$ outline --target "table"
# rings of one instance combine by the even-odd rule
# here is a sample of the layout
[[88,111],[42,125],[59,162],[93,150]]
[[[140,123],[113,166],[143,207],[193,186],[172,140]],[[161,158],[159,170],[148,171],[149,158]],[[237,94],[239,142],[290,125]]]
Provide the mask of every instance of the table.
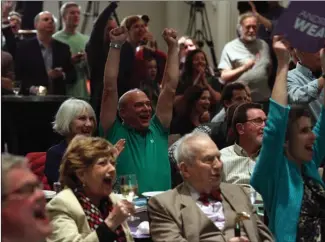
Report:
[[135,233],[139,224],[144,221],[149,221],[148,218],[148,212],[146,211],[144,211],[142,212],[137,213],[133,216],[141,218],[138,220],[132,221],[128,221],[128,224],[130,228],[132,234],[135,241],[136,242],[152,242],[152,240],[149,235],[135,235]]
[[2,106],[1,110],[2,118],[2,150],[4,150],[4,143],[7,143],[9,152],[13,154],[26,156],[25,155],[30,152],[41,152],[45,151],[52,146],[60,142],[64,138],[52,131],[52,124],[56,113],[61,104],[70,97],[66,96],[53,95],[43,96],[24,96],[6,95],[1,97]]

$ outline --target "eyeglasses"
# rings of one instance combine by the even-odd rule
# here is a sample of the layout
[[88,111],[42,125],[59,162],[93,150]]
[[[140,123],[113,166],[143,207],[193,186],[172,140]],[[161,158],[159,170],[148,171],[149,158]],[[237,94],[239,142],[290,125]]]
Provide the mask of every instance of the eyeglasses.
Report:
[[246,121],[246,122],[250,122],[254,125],[259,127],[266,124],[267,119],[257,118],[253,119],[251,119]]
[[43,189],[43,185],[42,183],[37,181],[38,182],[28,183],[17,189],[9,193],[2,195],[2,199],[4,200],[5,199],[9,196],[14,194],[22,196],[27,197],[33,194],[37,189],[41,190]]

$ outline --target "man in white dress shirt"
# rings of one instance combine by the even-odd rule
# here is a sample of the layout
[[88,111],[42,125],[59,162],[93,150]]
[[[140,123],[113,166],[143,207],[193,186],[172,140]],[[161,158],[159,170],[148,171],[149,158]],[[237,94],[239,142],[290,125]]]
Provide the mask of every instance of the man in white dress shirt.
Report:
[[[152,239],[156,242],[165,241],[190,242],[205,242],[209,241],[236,242],[257,242],[273,241],[271,234],[265,225],[260,221],[243,189],[239,186],[221,183],[222,162],[220,160],[220,152],[215,144],[208,135],[201,132],[193,132],[184,136],[181,140],[176,152],[176,159],[185,182],[173,189],[153,197],[149,200],[148,209],[150,220],[150,226]],[[251,215],[249,220],[242,221],[241,236],[235,238],[234,228],[236,215],[241,212],[245,212]]]

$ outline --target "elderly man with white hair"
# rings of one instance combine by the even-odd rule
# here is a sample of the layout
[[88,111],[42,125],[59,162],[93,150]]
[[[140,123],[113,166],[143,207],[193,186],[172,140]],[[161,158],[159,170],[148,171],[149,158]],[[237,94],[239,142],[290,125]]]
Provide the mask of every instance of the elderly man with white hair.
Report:
[[47,152],[46,159],[45,168],[44,172],[48,180],[49,185],[53,187],[53,183],[58,181],[59,177],[59,169],[63,155],[67,147],[70,142],[75,136],[79,134],[87,136],[91,136],[94,132],[97,125],[95,113],[92,107],[85,101],[79,99],[71,98],[61,104],[60,108],[56,114],[55,119],[53,123],[53,130],[65,138],[58,144],[50,148]]
[[126,139],[126,145],[124,151],[119,157],[117,163],[117,175],[136,174],[140,193],[147,191],[163,191],[171,188],[171,182],[170,167],[168,159],[168,139],[169,129],[172,117],[173,107],[173,102],[178,82],[178,59],[176,33],[173,29],[164,29],[163,36],[168,46],[168,55],[166,67],[163,79],[164,85],[159,95],[155,113],[152,117],[152,111],[151,102],[145,93],[138,89],[131,90],[122,95],[118,101],[118,95],[117,80],[120,60],[121,48],[128,36],[127,29],[124,27],[113,29],[110,33],[111,43],[105,69],[103,94],[100,117],[100,134],[112,143],[114,143],[121,138]]
[[46,200],[42,189],[42,185],[28,167],[27,160],[23,157],[15,156],[7,154],[2,154],[1,185],[1,241],[8,242],[23,242],[27,241],[34,242],[42,242],[51,233],[52,229],[45,210]]
[[258,19],[253,13],[247,12],[239,17],[238,29],[239,37],[226,44],[222,52],[218,68],[221,70],[221,79],[226,83],[240,81],[247,85],[251,90],[251,94],[253,102],[267,102],[271,93],[268,84],[268,79],[271,72],[271,62],[268,44],[263,40],[257,39]]
[[[176,154],[179,168],[185,181],[174,189],[155,196],[149,200],[148,209],[149,215],[151,222],[151,234],[153,241],[176,241],[181,242],[214,241],[237,242],[260,242],[273,241],[272,235],[267,228],[258,217],[252,207],[250,201],[241,187],[236,185],[221,183],[222,163],[220,159],[220,152],[215,144],[208,135],[201,132],[193,132],[184,136],[180,141]],[[244,216],[247,220],[242,222],[242,229],[236,222],[238,216]]]

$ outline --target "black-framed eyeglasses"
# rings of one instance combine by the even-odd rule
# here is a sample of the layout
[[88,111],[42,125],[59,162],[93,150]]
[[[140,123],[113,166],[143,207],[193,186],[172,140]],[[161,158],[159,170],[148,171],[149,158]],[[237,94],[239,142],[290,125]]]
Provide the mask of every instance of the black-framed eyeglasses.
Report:
[[26,183],[26,184],[19,188],[13,191],[6,194],[2,195],[2,200],[5,200],[8,196],[13,195],[17,195],[27,197],[33,194],[37,189],[41,190],[43,189],[43,185],[41,182],[37,181],[37,182]]
[[252,119],[245,121],[248,122],[249,122],[253,124],[254,125],[258,126],[262,126],[264,124],[265,126],[267,119],[259,118],[254,118],[256,119]]

